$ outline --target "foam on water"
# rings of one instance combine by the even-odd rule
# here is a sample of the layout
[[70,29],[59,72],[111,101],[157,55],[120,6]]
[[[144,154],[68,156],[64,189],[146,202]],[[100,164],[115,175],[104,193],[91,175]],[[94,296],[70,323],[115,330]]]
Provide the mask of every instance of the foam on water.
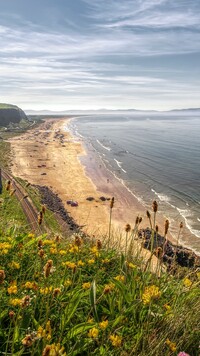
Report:
[[163,202],[169,203],[170,199],[167,195],[162,194],[158,193],[153,189],[150,190],[153,192],[157,197],[158,195],[159,200]]
[[185,209],[181,209],[177,207],[176,210],[177,208],[177,210],[183,218],[185,222],[185,224],[189,231],[193,234],[198,237],[200,237],[200,230],[194,229],[192,227],[189,220],[191,220],[192,216],[192,212],[189,210]]
[[122,168],[121,164],[122,166],[122,162],[121,162],[114,158],[114,160],[117,164],[120,169],[125,173],[128,173]]
[[111,148],[109,147],[107,147],[104,145],[97,139],[96,142],[105,149],[109,151],[111,151]]

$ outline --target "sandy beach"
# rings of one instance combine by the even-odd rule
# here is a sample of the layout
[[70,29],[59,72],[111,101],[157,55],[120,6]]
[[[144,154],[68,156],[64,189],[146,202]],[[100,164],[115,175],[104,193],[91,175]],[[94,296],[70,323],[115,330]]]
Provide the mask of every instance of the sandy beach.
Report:
[[[66,130],[67,122],[67,118],[61,119],[47,120],[37,128],[31,130],[19,137],[16,137],[10,140],[12,149],[12,173],[16,176],[24,179],[33,184],[47,186],[61,198],[67,211],[79,225],[83,227],[83,231],[96,237],[108,234],[109,218],[109,212],[110,200],[102,201],[100,197],[110,198],[114,196],[115,201],[112,218],[112,225],[114,230],[124,231],[124,227],[128,222],[133,228],[137,215],[141,216],[143,220],[141,226],[146,227],[150,224],[146,217],[146,211],[143,205],[132,195],[128,191],[119,181],[109,174],[104,167],[95,161],[95,156],[92,151],[86,154],[81,139],[72,136],[70,132]],[[157,222],[159,225],[159,230],[162,234],[164,225],[164,217],[159,217]],[[78,201],[78,207],[72,207],[67,204],[67,200]],[[88,196],[95,199],[92,201],[87,201]]]

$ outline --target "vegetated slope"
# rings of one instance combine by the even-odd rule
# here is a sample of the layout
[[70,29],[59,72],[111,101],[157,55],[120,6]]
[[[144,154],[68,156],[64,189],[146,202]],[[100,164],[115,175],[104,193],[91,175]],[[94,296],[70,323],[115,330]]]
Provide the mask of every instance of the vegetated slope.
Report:
[[14,105],[6,104],[3,103],[2,105],[0,102],[0,126],[7,126],[11,123],[18,123],[23,119],[28,120],[27,116],[26,115],[23,111],[23,110],[18,107]]

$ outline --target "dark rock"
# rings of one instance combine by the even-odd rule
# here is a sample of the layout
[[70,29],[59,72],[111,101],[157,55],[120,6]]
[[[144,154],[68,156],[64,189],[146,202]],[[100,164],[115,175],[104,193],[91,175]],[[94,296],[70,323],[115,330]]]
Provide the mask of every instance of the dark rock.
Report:
[[[40,193],[42,198],[41,203],[46,205],[48,209],[57,214],[62,218],[62,220],[66,222],[70,231],[76,232],[80,232],[80,227],[69,214],[65,209],[61,199],[57,196],[59,195],[55,193],[46,186],[36,186]],[[81,233],[85,236],[84,232]]]
[[95,200],[94,199],[93,197],[87,197],[86,200],[91,201]]
[[102,201],[106,201],[106,198],[103,196],[102,195],[99,199]]
[[[176,263],[182,267],[187,267],[191,268],[195,266],[197,266],[196,267],[200,265],[200,258],[194,253],[190,250],[181,246],[176,246],[159,234],[154,231],[152,239],[152,232],[150,228],[145,228],[147,229],[140,229],[138,233],[138,237],[139,239],[143,239],[143,247],[151,251],[151,250],[155,251],[159,248],[163,249],[164,251],[164,255],[162,257],[163,262],[164,262],[169,266],[171,266],[174,261],[176,261]],[[151,248],[151,246],[153,242],[153,246]]]

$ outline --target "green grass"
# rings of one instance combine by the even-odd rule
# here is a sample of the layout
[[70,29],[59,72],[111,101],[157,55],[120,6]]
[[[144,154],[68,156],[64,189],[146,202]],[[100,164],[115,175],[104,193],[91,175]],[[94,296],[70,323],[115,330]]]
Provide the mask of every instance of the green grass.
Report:
[[[200,276],[197,271],[193,271],[184,279],[178,276],[174,277],[169,274],[162,272],[160,278],[148,270],[144,272],[139,259],[131,259],[113,249],[109,249],[105,246],[101,248],[100,243],[82,241],[78,236],[73,241],[48,239],[46,235],[35,236],[32,234],[6,231],[1,235],[0,250],[1,257],[0,268],[1,272],[0,299],[0,351],[4,355],[33,355],[37,356],[46,355],[113,355],[135,355],[139,356],[176,355],[183,350],[192,356],[199,356],[200,324]],[[56,347],[61,350],[53,353]]]
[[4,109],[17,108],[17,106],[9,104],[1,103],[0,104],[0,109]]
[[8,158],[10,154],[10,144],[9,142],[1,141],[0,139],[0,167],[8,169],[9,165],[8,160],[9,162]]
[[5,183],[3,180],[3,191],[1,195],[0,196],[0,234],[4,234],[2,233],[9,228],[19,229],[21,230],[23,225],[23,228],[27,230],[27,221],[23,211],[19,202],[15,196],[5,190]]

